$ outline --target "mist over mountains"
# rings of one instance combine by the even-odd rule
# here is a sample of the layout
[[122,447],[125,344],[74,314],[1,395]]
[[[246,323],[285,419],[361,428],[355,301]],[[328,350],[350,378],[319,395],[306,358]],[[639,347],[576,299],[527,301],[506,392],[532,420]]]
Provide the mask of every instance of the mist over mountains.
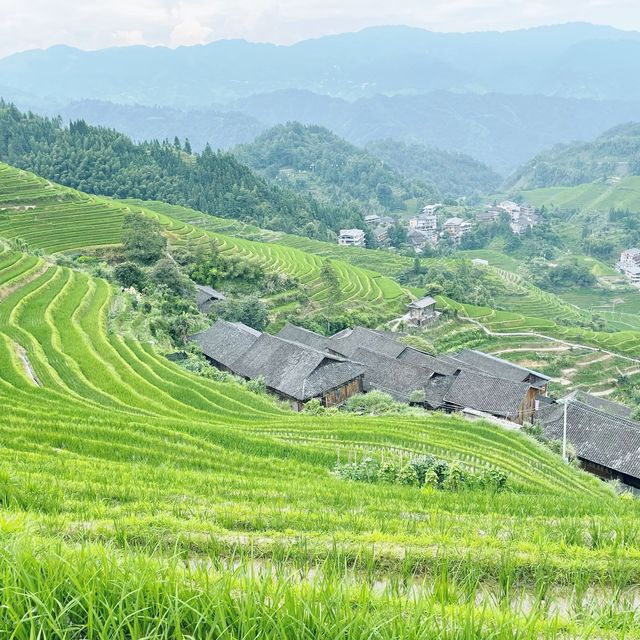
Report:
[[633,81],[640,71],[640,33],[581,23],[574,23],[509,32],[437,33],[409,27],[378,27],[281,46],[226,39],[202,46],[169,48],[137,46],[84,51],[64,46],[18,53],[0,60],[0,96],[48,116],[60,113],[65,120],[82,118],[91,123],[117,128],[135,139],[188,137],[195,150],[210,146],[225,149],[250,141],[272,125],[293,121],[324,126],[359,147],[380,139],[393,139],[470,155],[505,175],[553,144],[589,140],[617,124],[640,119],[640,84]]

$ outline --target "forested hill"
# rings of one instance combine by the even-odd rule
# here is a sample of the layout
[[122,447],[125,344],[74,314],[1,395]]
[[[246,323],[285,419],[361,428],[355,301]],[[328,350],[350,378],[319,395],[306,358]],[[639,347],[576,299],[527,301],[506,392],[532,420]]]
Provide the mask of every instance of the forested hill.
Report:
[[270,184],[229,154],[213,152],[208,145],[201,154],[193,154],[187,141],[134,143],[126,136],[111,129],[90,126],[81,120],[64,127],[60,118],[49,119],[22,113],[13,106],[0,102],[0,160],[86,192],[110,196],[159,200],[192,207],[205,212],[248,222],[263,227],[326,239],[328,229],[336,230],[343,226],[363,224],[360,213],[322,203],[307,195],[302,195]]
[[416,197],[435,197],[434,190],[406,179],[402,175],[368,152],[358,148],[323,127],[291,122],[273,127],[256,138],[254,142],[236,147],[233,152],[238,159],[267,178],[279,182],[302,192],[312,192],[316,197],[335,203],[349,203],[375,210],[392,210],[404,208],[403,201]]
[[509,181],[511,186],[516,189],[529,189],[560,186],[572,186],[593,182],[603,182],[607,180],[621,178],[631,175],[640,175],[640,123],[628,123],[610,129],[591,142],[560,145],[538,155],[520,169]]
[[450,152],[417,143],[407,143],[392,139],[387,139],[372,142],[365,147],[368,151],[395,169],[408,179],[415,179],[434,186],[443,197],[456,197],[495,192],[502,182],[502,177],[486,165],[465,154]]

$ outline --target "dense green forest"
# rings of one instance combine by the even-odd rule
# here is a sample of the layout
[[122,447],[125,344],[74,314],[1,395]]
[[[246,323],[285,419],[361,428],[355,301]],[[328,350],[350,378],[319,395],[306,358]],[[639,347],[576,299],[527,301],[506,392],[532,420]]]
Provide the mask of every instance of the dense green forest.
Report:
[[18,167],[32,171],[57,182],[91,193],[109,196],[159,200],[191,207],[208,213],[252,223],[262,227],[325,239],[330,230],[336,230],[343,226],[362,225],[362,216],[356,209],[340,208],[268,183],[231,155],[213,151],[208,145],[201,154],[193,154],[188,140],[137,143],[115,130],[90,126],[80,119],[65,126],[60,118],[49,119],[22,113],[12,105],[0,101],[0,159]]
[[449,152],[417,143],[407,143],[392,139],[386,139],[369,143],[366,148],[370,152],[409,179],[416,179],[430,186],[445,198],[450,197],[454,198],[496,192],[502,181],[502,177],[486,165],[470,156],[461,153]]
[[346,203],[375,210],[387,211],[404,209],[404,201],[415,198],[436,196],[435,190],[407,179],[378,158],[339,137],[324,127],[290,122],[273,127],[256,138],[254,142],[236,147],[234,153],[238,159],[270,180],[278,181],[300,192],[311,193],[324,200],[335,203]]
[[572,186],[593,182],[603,182],[633,175],[640,175],[640,123],[628,123],[612,128],[591,142],[557,145],[550,150],[539,154],[514,174],[509,182],[511,189],[532,189],[558,186]]

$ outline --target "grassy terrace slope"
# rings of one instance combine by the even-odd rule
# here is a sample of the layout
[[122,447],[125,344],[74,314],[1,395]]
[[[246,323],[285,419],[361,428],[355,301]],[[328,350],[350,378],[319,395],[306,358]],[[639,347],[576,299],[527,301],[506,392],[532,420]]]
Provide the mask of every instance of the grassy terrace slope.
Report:
[[584,211],[599,211],[608,212],[611,208],[636,210],[640,209],[640,176],[628,176],[610,184],[604,183],[593,183],[583,184],[573,187],[556,187],[544,188],[522,191],[523,198],[536,206],[553,206],[563,209],[572,209]]
[[[42,249],[48,253],[120,242],[123,217],[132,209],[128,205],[107,199],[88,195],[50,183],[31,174],[0,164],[0,237],[24,239],[30,247]],[[265,268],[283,271],[297,278],[306,288],[315,306],[320,309],[328,300],[328,287],[320,276],[323,261],[321,257],[295,248],[249,241],[229,235],[215,234],[223,250],[258,260]],[[340,278],[341,297],[338,303],[345,307],[362,308],[369,306],[392,317],[400,311],[408,296],[396,282],[371,270],[336,259],[333,264]],[[210,233],[146,210],[148,215],[159,219],[177,242],[202,240]]]
[[[0,245],[0,592],[0,637],[90,638],[482,638],[639,637],[633,601],[640,576],[640,506],[616,497],[600,481],[570,467],[522,434],[435,413],[419,417],[315,417],[288,413],[267,398],[249,393],[243,386],[196,378],[156,354],[151,346],[108,332],[106,320],[114,293],[106,282],[47,262],[44,258],[7,249]],[[0,237],[20,237],[50,252],[77,243],[117,242],[125,206],[63,190],[7,168],[0,173],[1,216]],[[402,458],[424,453],[459,462],[468,470],[502,469],[510,475],[509,491],[497,495],[477,489],[454,493],[340,480],[329,472],[339,456]],[[202,233],[169,220],[175,237]],[[115,215],[110,233],[92,234],[107,215]],[[86,206],[85,215],[66,218],[61,209]],[[244,241],[232,246],[252,252],[258,244]]]
[[[370,308],[394,318],[402,309],[408,295],[393,279],[394,275],[411,266],[412,260],[388,252],[359,249],[346,250],[337,246],[296,236],[265,231],[239,223],[206,215],[192,210],[154,203],[143,206],[136,202],[124,203],[90,196],[43,181],[30,174],[0,164],[0,235],[9,238],[21,237],[32,247],[51,252],[96,245],[117,243],[120,239],[122,218],[129,210],[140,210],[160,221],[176,242],[200,241],[209,236],[217,237],[224,250],[258,260],[268,268],[282,270],[298,278],[305,286],[316,309],[322,309],[328,302],[328,287],[319,275],[323,258],[331,258],[339,275],[341,291],[340,306],[359,309]],[[640,333],[627,317],[611,317],[614,333],[598,332],[562,324],[565,320],[574,323],[588,321],[589,313],[527,283],[502,265],[497,265],[496,274],[509,283],[511,294],[498,301],[498,306],[509,311],[482,308],[441,299],[441,305],[456,308],[461,314],[477,320],[495,332],[539,332],[612,350],[626,355],[640,356]],[[290,304],[285,300],[275,311],[290,312]]]
[[[518,629],[520,638],[574,631],[591,622],[601,637],[610,637],[633,622],[633,614],[592,610],[571,622],[534,602],[525,618],[519,590],[561,593],[573,603],[576,594],[564,584],[598,582],[624,592],[640,578],[637,504],[616,498],[597,480],[571,468],[522,435],[436,413],[421,418],[307,417],[282,411],[277,405],[236,385],[195,378],[155,354],[151,347],[108,333],[105,322],[112,292],[104,281],[46,263],[39,258],[6,250],[0,252],[0,563],[3,575],[0,632],[19,628],[18,639],[37,629],[51,633],[72,624],[78,637],[177,637],[217,637],[234,637],[246,625],[265,625],[275,619],[316,629],[314,637],[334,637],[342,615],[360,622],[341,637],[356,638],[378,626],[377,637],[399,637],[393,621],[401,609],[406,637],[453,638],[459,625],[505,633]],[[338,453],[349,455],[407,456],[425,452],[460,461],[469,469],[497,467],[510,473],[511,489],[506,494],[425,492],[413,488],[344,482],[329,473]],[[295,607],[314,607],[329,601],[338,618],[310,617]],[[260,627],[251,637],[304,637],[301,627],[287,634]],[[320,562],[327,579],[321,588],[303,567]],[[276,572],[265,582],[245,555],[261,556],[264,571]],[[225,567],[231,553],[239,567],[232,572]],[[372,585],[379,579],[390,583],[382,593]],[[362,605],[370,614],[361,620],[353,611]],[[435,571],[447,589],[433,589]],[[503,596],[494,601],[493,581]],[[218,630],[203,636],[205,623]],[[347,586],[356,574],[359,586]],[[446,619],[452,635],[440,627]]]

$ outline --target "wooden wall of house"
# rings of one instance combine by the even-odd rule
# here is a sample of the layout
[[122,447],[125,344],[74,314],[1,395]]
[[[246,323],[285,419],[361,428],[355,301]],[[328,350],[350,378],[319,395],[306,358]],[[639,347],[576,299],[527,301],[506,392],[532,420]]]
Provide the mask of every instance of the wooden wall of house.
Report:
[[640,489],[640,478],[636,478],[609,468],[602,465],[585,459],[578,456],[582,468],[604,480],[614,480],[616,479],[629,486]]
[[522,424],[532,421],[536,406],[536,399],[539,395],[539,391],[532,387],[530,387],[519,409],[518,415],[515,419],[516,423]]
[[342,385],[323,394],[321,401],[324,406],[328,407],[341,405],[350,397],[363,391],[363,376],[360,376]]

